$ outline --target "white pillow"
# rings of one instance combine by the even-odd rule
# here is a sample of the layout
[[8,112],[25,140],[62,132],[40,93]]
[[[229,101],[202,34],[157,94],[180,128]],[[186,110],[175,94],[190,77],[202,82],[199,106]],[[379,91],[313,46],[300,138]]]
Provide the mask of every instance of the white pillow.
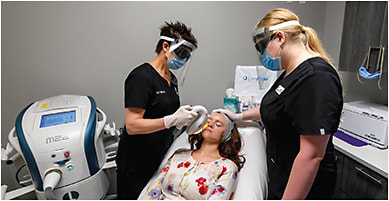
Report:
[[266,159],[266,137],[265,135],[259,126],[259,124],[255,122],[241,122],[237,124],[238,130],[241,135],[243,142],[241,153],[246,159],[244,166],[240,171],[238,175],[238,181],[237,185],[236,190],[232,199],[237,200],[263,200],[267,198],[268,182],[267,166]]

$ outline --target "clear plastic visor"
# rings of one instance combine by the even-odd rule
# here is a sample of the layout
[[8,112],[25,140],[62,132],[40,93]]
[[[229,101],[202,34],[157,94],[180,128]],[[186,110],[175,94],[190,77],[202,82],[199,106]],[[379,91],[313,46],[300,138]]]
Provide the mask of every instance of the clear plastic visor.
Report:
[[273,39],[274,35],[268,30],[261,28],[262,29],[255,30],[253,34],[253,39],[254,45],[256,49],[260,55],[263,55],[266,49],[269,42],[270,41]]
[[174,56],[173,62],[177,62],[181,64],[184,63],[180,68],[174,69],[170,69],[173,74],[175,75],[176,79],[172,79],[172,75],[170,81],[177,85],[183,86],[184,83],[186,78],[186,75],[188,71],[193,55],[193,53],[197,48],[195,45],[185,40],[181,39],[174,39],[169,37],[163,36],[159,38],[171,42],[169,53]]
[[264,27],[254,30],[252,34],[253,41],[255,45],[255,47],[260,55],[263,55],[266,49],[268,42],[272,40],[274,36],[273,32],[278,29],[289,26],[299,25],[301,24],[297,21],[294,20],[285,22],[272,26],[268,27]]

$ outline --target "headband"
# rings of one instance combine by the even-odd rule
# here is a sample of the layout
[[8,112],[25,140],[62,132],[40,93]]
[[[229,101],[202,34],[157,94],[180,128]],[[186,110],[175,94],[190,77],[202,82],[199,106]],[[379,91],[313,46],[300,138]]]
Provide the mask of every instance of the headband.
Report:
[[221,112],[217,112],[223,115],[226,120],[226,127],[222,141],[222,142],[226,142],[226,141],[230,140],[233,128],[234,128],[234,124],[232,120],[225,114]]
[[296,25],[300,25],[299,21],[293,20],[289,21],[288,21],[275,25],[271,26],[267,28],[263,27],[253,31],[253,32],[252,36],[254,37],[259,34],[263,34],[267,31],[273,31],[284,27]]

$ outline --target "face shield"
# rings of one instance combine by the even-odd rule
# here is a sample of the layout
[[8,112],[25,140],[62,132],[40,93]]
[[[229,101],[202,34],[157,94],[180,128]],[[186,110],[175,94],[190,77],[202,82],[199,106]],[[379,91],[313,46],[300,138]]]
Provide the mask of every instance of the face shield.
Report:
[[168,62],[167,64],[170,70],[172,70],[176,78],[177,79],[170,79],[174,84],[178,84],[182,86],[185,80],[186,76],[191,60],[193,52],[196,48],[194,44],[187,41],[183,39],[176,39],[165,36],[160,36],[160,40],[161,39],[171,42],[169,52],[170,54],[174,52],[174,58],[170,60],[168,56]]
[[256,30],[254,30],[252,35],[254,44],[256,49],[260,55],[260,56],[264,55],[266,49],[269,42],[270,41],[274,38],[275,34],[273,31],[287,26],[298,25],[300,25],[301,24],[297,21],[288,21],[283,23],[282,23],[269,27],[263,27]]

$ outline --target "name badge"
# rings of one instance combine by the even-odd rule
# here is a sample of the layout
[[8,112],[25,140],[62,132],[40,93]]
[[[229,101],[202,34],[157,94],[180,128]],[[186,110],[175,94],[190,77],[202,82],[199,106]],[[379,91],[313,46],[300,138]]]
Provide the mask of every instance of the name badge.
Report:
[[156,91],[157,96],[159,94],[165,94],[165,91]]
[[279,95],[286,89],[282,86],[280,84],[275,90],[275,92]]

